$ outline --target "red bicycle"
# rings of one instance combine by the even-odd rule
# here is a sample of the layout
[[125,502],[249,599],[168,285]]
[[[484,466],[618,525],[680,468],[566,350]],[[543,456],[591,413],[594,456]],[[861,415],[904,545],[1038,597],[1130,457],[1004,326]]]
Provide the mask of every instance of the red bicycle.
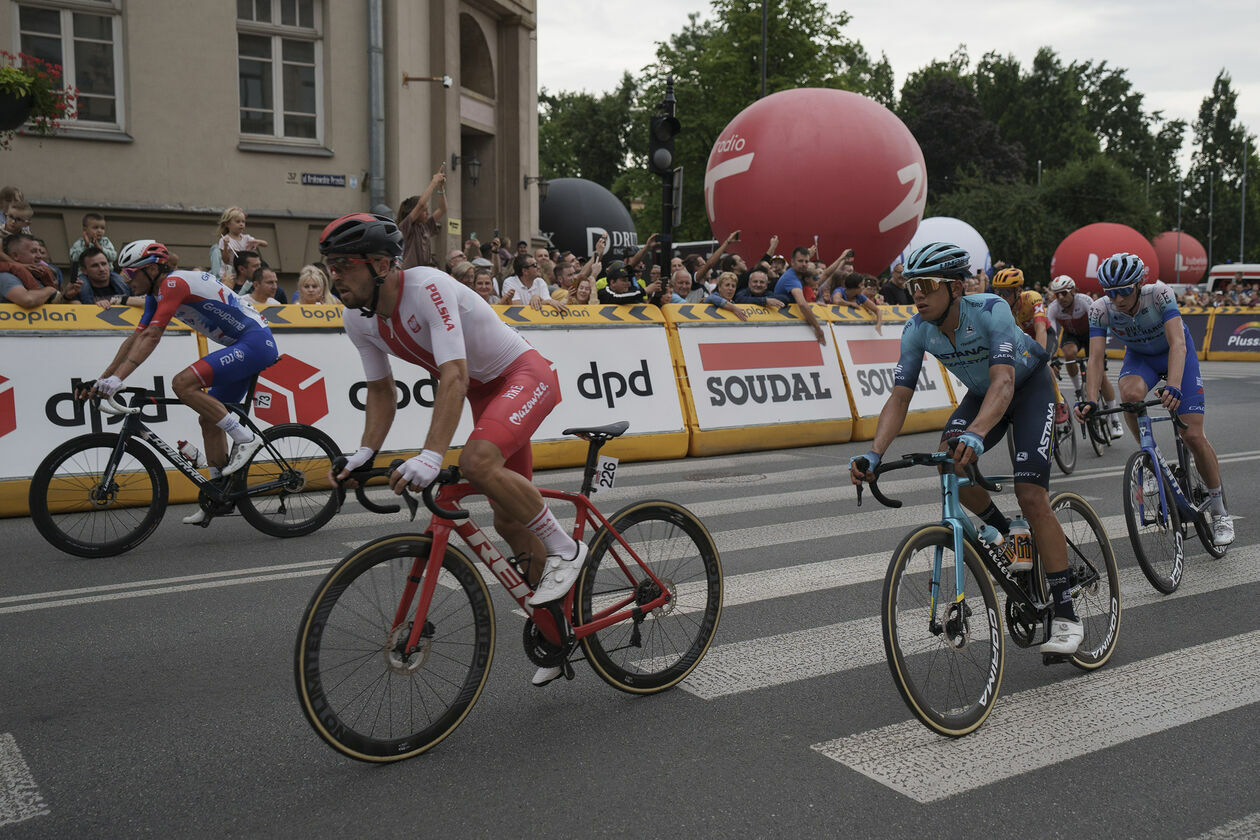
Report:
[[[597,674],[615,688],[634,694],[654,694],[676,685],[695,668],[711,644],[721,613],[724,579],[716,545],[703,524],[684,507],[664,500],[638,501],[605,518],[590,500],[600,447],[629,428],[625,421],[607,426],[564,430],[590,442],[580,493],[541,489],[543,497],[575,506],[574,538],[581,541],[592,528],[588,557],[573,590],[561,601],[535,609],[525,602],[532,591],[517,560],[504,556],[458,503],[479,492],[459,480],[458,467],[445,469],[421,497],[433,516],[424,534],[401,534],[377,539],[351,552],[320,583],[301,619],[295,653],[296,689],[306,718],[322,740],[346,756],[369,762],[391,762],[421,754],[440,742],[464,720],[484,688],[494,652],[497,626],[488,587],[469,556],[449,541],[454,531],[510,594],[526,616],[522,637],[527,658],[541,667],[562,666],[566,677],[573,678],[571,662],[580,650]],[[389,474],[392,467],[355,473],[356,479]]]

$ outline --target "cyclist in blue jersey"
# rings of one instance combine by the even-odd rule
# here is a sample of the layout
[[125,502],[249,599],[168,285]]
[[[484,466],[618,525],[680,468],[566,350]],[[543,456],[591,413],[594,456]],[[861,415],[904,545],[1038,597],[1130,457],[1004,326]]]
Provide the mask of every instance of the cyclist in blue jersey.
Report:
[[[893,391],[879,418],[872,448],[865,456],[872,471],[903,426],[926,351],[936,357],[967,386],[968,391],[949,420],[942,435],[941,448],[953,447],[952,456],[960,473],[1011,430],[1016,450],[1015,495],[1023,515],[1030,522],[1055,605],[1050,639],[1039,649],[1045,654],[1071,655],[1083,640],[1083,628],[1072,603],[1065,536],[1049,504],[1050,445],[1056,400],[1045,349],[1019,329],[1008,304],[995,294],[963,295],[963,280],[970,275],[968,252],[951,243],[931,243],[916,250],[908,259],[904,273],[918,311],[904,327]],[[1011,524],[982,487],[970,486],[960,490],[960,501],[984,521],[1007,535]],[[849,462],[853,484],[875,477],[854,467],[855,458]],[[1017,571],[1031,569],[1031,562],[1015,561],[1010,568]]]
[[[1213,541],[1218,545],[1229,545],[1235,540],[1232,519],[1225,508],[1220,470],[1216,454],[1204,433],[1205,396],[1194,342],[1178,308],[1172,290],[1161,282],[1143,285],[1148,270],[1141,258],[1131,253],[1116,253],[1100,264],[1097,277],[1106,294],[1091,305],[1089,316],[1090,346],[1085,400],[1077,404],[1075,411],[1081,420],[1098,408],[1097,399],[1108,328],[1127,347],[1119,380],[1120,400],[1128,402],[1142,401],[1162,377],[1167,383],[1160,397],[1165,409],[1176,412],[1186,427],[1180,434],[1193,454],[1197,466],[1209,490],[1213,520]],[[1136,417],[1126,413],[1125,418],[1135,439],[1139,437]]]
[[[123,379],[134,372],[153,353],[170,321],[175,318],[221,346],[179,372],[171,382],[176,398],[198,413],[211,477],[227,476],[244,466],[263,443],[223,405],[244,401],[253,376],[280,359],[275,341],[265,319],[209,273],[172,270],[169,265],[170,254],[164,245],[153,240],[137,240],[126,245],[119,253],[118,264],[137,294],[145,295],[146,303],[136,329],[122,344],[111,362],[86,395],[111,396],[123,388]],[[201,508],[183,520],[185,524],[208,526],[209,515]],[[232,451],[228,452],[227,437],[233,442]]]

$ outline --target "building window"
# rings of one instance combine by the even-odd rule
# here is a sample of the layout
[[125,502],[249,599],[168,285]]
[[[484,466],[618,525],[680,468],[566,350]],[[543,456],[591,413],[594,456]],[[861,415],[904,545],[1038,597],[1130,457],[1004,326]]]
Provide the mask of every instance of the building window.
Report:
[[62,67],[63,77],[79,91],[75,110],[62,121],[63,127],[111,128],[122,129],[122,108],[121,19],[120,0],[67,0],[63,2],[20,3],[17,7],[19,50]]
[[322,38],[320,28],[320,5],[318,0],[237,0],[240,127],[242,135],[301,141],[322,141]]

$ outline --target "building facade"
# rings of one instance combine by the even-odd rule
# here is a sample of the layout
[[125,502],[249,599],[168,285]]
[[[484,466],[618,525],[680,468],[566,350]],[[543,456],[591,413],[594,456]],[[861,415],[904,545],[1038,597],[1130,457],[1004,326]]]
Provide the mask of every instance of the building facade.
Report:
[[16,137],[9,151],[0,151],[0,183],[19,186],[36,211],[31,229],[46,241],[52,261],[65,265],[85,211],[102,210],[115,245],[137,238],[159,238],[180,254],[182,267],[207,265],[222,209],[237,205],[248,211],[248,233],[269,242],[262,256],[287,275],[318,257],[318,234],[328,220],[347,212],[397,205],[422,190],[443,160],[448,166],[448,223],[433,249],[440,255],[474,232],[485,242],[497,227],[505,237],[531,239],[537,230],[537,186],[524,179],[537,173],[536,0],[0,0],[0,47],[57,62],[79,92],[77,112],[55,137]]

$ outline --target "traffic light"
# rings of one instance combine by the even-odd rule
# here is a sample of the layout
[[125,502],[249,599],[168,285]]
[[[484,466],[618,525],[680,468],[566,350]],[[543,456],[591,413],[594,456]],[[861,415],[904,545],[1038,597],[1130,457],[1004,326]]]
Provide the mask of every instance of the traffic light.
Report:
[[680,121],[672,115],[656,115],[651,117],[650,128],[649,167],[651,171],[659,175],[671,175],[675,167],[674,138],[680,131]]

